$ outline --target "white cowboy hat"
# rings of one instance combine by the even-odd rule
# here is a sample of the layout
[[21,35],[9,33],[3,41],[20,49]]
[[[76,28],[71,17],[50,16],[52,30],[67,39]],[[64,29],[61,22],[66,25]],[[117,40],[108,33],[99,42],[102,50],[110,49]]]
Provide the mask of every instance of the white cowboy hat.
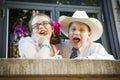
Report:
[[86,12],[84,11],[77,11],[79,10],[75,11],[72,17],[64,16],[60,16],[59,20],[58,20],[61,25],[61,31],[67,38],[68,36],[68,28],[70,23],[73,22],[78,21],[76,22],[81,22],[86,24],[90,27],[92,34],[91,33],[91,38],[89,38],[93,41],[96,41],[97,40],[101,37],[103,32],[103,28],[101,22],[98,20],[94,18],[89,18]]

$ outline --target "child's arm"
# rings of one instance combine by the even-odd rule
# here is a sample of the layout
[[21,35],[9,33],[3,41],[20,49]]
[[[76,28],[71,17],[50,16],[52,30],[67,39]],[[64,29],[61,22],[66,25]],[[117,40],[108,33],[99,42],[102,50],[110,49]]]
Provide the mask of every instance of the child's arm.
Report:
[[41,49],[37,50],[35,45],[33,44],[34,43],[28,42],[24,44],[20,50],[20,54],[21,58],[29,58],[38,59],[38,58],[40,59],[44,59],[49,57],[50,52],[50,48],[49,48],[46,46],[42,46]]
[[[88,51],[89,55],[85,57],[77,57],[74,59],[98,59],[111,60],[115,60],[113,56],[107,53],[107,52],[103,46],[101,44],[97,43],[92,43],[87,51]],[[85,54],[85,53],[84,52],[84,54]]]
[[86,58],[91,59],[109,59],[114,60],[114,57],[112,55],[108,54],[104,47],[99,43],[93,43],[93,45],[91,47],[91,55]]
[[[21,38],[20,42],[19,42],[19,51],[21,58],[40,58],[40,59],[43,59],[43,58],[48,58],[50,53],[50,45],[48,40],[41,37],[36,36],[36,37],[32,37],[31,39],[29,36],[28,38],[25,37],[25,38]],[[37,44],[36,44],[36,42],[34,42],[34,39],[35,41],[39,41],[39,42],[37,42]],[[40,40],[37,40],[37,39],[40,39]],[[38,46],[37,44],[39,44]],[[33,38],[33,41],[32,41]],[[36,40],[35,39],[36,38]]]

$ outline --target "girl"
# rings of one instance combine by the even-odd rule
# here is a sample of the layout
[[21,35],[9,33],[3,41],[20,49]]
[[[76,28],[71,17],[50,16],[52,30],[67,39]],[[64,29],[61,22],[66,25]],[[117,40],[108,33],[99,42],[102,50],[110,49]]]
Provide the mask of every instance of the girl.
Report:
[[51,37],[54,30],[54,28],[53,28],[51,19],[46,15],[41,13],[34,14],[36,12],[34,11],[33,11],[33,15],[30,20],[29,23],[29,28],[31,32],[31,36],[26,37],[22,37],[19,42],[19,47],[20,57],[22,58],[26,58],[41,59],[56,58],[62,58],[60,57],[62,56],[58,55],[59,51],[57,49],[54,45],[50,44]]

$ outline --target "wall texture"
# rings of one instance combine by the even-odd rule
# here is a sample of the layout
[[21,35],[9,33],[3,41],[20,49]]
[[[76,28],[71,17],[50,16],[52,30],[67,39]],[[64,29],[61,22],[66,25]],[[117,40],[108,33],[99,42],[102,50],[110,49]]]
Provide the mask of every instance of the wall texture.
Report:
[[67,80],[101,80],[120,80],[120,62],[118,59],[117,61],[111,60],[69,60],[65,59],[57,60],[41,59],[37,60],[33,59],[0,59],[0,80],[22,80],[42,80],[62,80],[60,79]]

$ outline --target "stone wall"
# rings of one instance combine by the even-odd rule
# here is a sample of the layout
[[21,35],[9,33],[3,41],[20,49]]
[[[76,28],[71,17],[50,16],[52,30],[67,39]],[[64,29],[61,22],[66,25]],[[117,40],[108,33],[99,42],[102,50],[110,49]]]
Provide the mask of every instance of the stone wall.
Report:
[[63,59],[59,60],[41,59],[37,60],[33,59],[0,59],[0,80],[34,80],[62,80],[60,79],[67,80],[101,80],[120,80],[120,62],[119,60],[113,61],[115,60],[71,60]]

